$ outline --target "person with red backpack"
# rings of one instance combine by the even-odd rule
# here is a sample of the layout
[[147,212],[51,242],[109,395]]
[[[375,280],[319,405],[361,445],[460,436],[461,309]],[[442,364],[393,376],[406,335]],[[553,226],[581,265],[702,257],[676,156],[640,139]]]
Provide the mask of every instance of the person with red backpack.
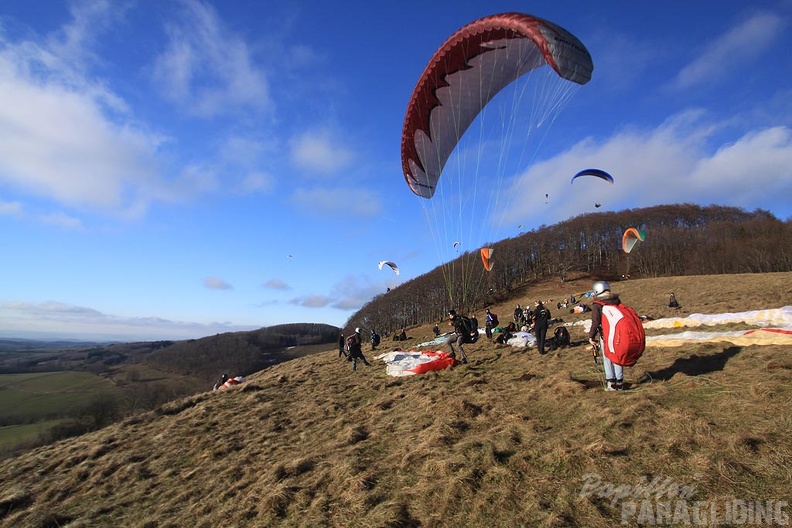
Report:
[[[594,298],[592,307],[591,327],[589,333],[589,341],[595,348],[599,347],[602,353],[606,382],[605,391],[618,391],[624,389],[623,380],[623,367],[634,365],[643,353],[645,346],[645,335],[641,319],[633,309],[622,304],[618,295],[611,292],[609,283],[605,281],[598,281],[593,284]],[[599,333],[599,341],[594,340]]]

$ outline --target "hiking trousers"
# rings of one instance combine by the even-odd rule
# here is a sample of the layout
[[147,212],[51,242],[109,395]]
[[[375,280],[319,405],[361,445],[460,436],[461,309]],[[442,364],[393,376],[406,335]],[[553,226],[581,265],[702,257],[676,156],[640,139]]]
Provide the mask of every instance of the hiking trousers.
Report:
[[453,334],[448,338],[447,343],[451,350],[452,354],[456,354],[454,344],[456,344],[459,350],[459,361],[467,360],[467,358],[463,348],[463,343],[466,337],[462,334]]
[[540,325],[535,328],[535,332],[537,341],[537,345],[539,354],[546,354],[545,348],[546,338],[548,327],[548,325]]
[[600,341],[600,349],[602,354],[603,360],[603,365],[605,377],[608,380],[615,380],[619,382],[623,381],[623,366],[613,363],[609,358],[605,356],[604,352],[605,348],[601,338]]
[[366,359],[362,353],[362,352],[351,355],[353,356],[352,357],[352,371],[356,371],[356,364],[358,359],[360,359],[363,363],[363,364],[367,366],[371,366],[371,365]]

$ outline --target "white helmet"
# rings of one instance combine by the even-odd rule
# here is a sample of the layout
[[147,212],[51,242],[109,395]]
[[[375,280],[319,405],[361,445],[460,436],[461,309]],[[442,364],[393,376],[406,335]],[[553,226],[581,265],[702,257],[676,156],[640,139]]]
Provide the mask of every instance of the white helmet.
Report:
[[610,291],[610,286],[608,282],[606,281],[598,281],[593,284],[593,289],[594,293],[598,295],[606,291]]
[[359,332],[361,331],[359,327],[357,327],[356,329],[355,327],[355,332],[357,333],[361,333]]

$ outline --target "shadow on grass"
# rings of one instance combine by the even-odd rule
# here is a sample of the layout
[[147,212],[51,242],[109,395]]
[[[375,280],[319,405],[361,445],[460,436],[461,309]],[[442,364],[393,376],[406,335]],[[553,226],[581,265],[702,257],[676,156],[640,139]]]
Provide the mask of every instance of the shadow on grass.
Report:
[[724,349],[720,352],[712,355],[693,355],[689,357],[675,360],[673,364],[666,368],[656,371],[646,373],[652,378],[656,380],[666,381],[672,378],[675,374],[680,372],[689,376],[696,376],[722,370],[729,359],[733,357],[741,351],[741,347],[732,346]]

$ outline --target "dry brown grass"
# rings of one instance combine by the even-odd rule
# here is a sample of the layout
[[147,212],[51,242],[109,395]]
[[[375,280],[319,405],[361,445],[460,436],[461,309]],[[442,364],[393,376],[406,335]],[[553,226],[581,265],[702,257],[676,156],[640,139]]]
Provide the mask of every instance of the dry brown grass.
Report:
[[[610,527],[619,523],[620,508],[601,496],[581,497],[584,475],[596,474],[612,485],[636,485],[644,478],[661,477],[695,489],[694,500],[789,500],[792,478],[792,346],[735,347],[729,344],[693,344],[675,348],[650,348],[628,378],[633,384],[645,370],[653,379],[624,394],[603,393],[590,353],[582,344],[545,356],[483,341],[467,347],[471,364],[421,376],[394,378],[367,352],[375,366],[352,373],[335,349],[290,361],[251,376],[246,384],[224,391],[195,395],[88,435],[33,450],[0,463],[0,524],[8,527],[70,526],[194,527],[243,526],[419,527],[476,526]],[[683,306],[681,315],[776,308],[792,301],[792,273],[633,280],[612,285],[625,302],[656,318],[677,314],[663,307],[673,289]],[[495,308],[505,321],[517,302],[559,298],[590,288],[590,279],[541,286]],[[413,344],[431,336],[431,327],[410,328]],[[583,335],[576,326],[571,339],[582,343]],[[553,314],[571,320],[588,315]]]

